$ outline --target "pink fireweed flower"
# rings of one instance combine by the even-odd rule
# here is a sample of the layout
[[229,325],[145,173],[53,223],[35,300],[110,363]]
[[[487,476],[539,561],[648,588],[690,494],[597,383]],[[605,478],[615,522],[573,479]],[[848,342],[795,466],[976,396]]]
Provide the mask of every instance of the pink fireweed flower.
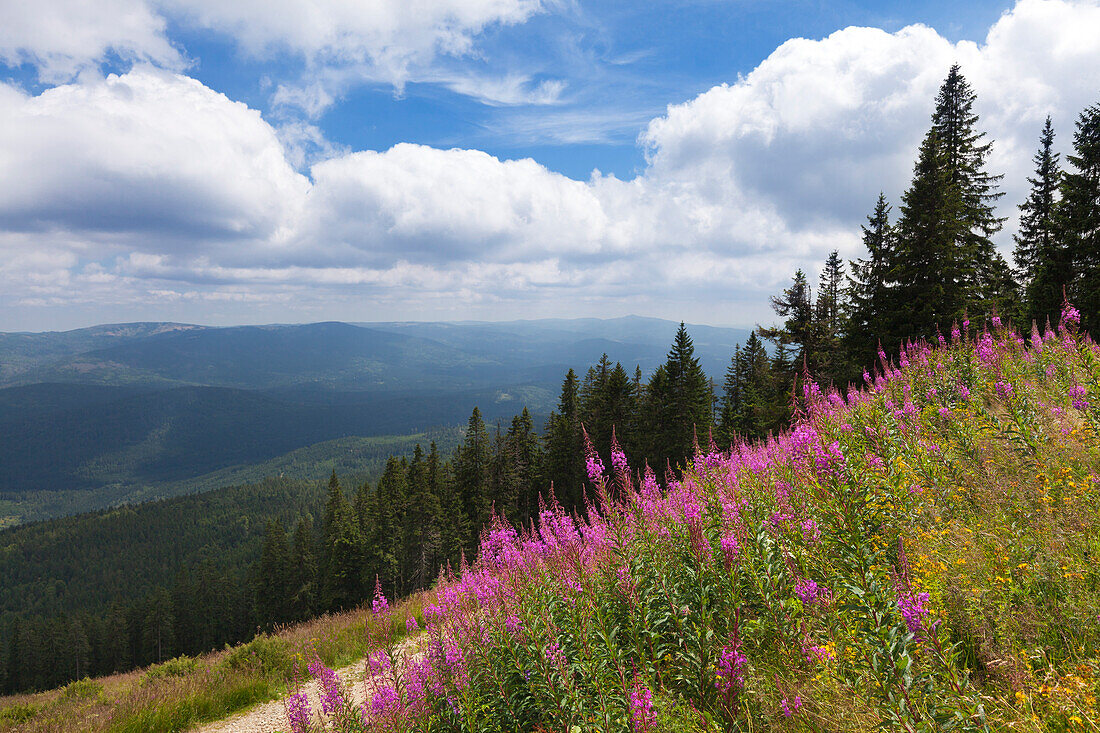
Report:
[[519,633],[522,629],[522,625],[518,617],[514,615],[509,615],[505,621],[505,628],[509,633],[514,635]]
[[917,641],[924,641],[927,630],[924,621],[929,612],[925,605],[929,602],[929,594],[925,592],[915,593],[899,584],[897,591],[897,604],[909,632],[913,634]]
[[631,692],[631,719],[636,733],[652,731],[657,724],[657,717],[652,702],[652,694],[649,688],[636,677]]
[[406,627],[408,632],[411,633],[415,632],[419,630],[419,626],[417,621],[415,617],[411,616],[406,620]]
[[970,390],[966,385],[960,384],[958,387],[958,392],[961,399],[965,400],[969,399],[970,394]]
[[344,700],[339,677],[335,671],[324,665],[318,657],[307,666],[310,672],[320,683],[322,693],[321,702],[322,712],[326,715],[331,715],[344,708]]
[[1075,409],[1082,411],[1087,410],[1089,403],[1085,398],[1087,393],[1086,387],[1079,385],[1074,385],[1068,390],[1068,394],[1071,399],[1072,404]]
[[376,717],[391,718],[400,712],[401,708],[401,701],[399,693],[392,687],[387,685],[378,690],[373,696],[371,702],[371,711]]
[[744,686],[744,669],[747,659],[741,652],[741,645],[740,640],[735,638],[732,643],[723,647],[716,668],[716,678],[715,687],[725,693]]
[[984,331],[978,341],[976,348],[976,352],[980,362],[987,367],[993,366],[995,362],[994,342],[988,331]]
[[812,517],[807,517],[800,523],[804,541],[813,544],[820,540],[821,533],[816,521]]
[[368,656],[367,661],[367,670],[370,675],[377,675],[391,670],[391,661],[386,651],[382,650]]
[[802,700],[800,696],[795,696],[789,704],[787,698],[783,698],[780,703],[780,705],[786,717],[789,718],[802,707]]
[[951,336],[953,341],[958,341],[961,337],[961,333],[959,328],[957,324],[953,324],[951,332]]
[[586,459],[586,469],[589,480],[595,483],[600,479],[602,479],[605,468],[599,456],[595,454],[591,454]]
[[1010,397],[1014,392],[1012,384],[1006,381],[998,381],[995,385],[996,392],[1003,397]]
[[1066,330],[1075,329],[1079,326],[1081,318],[1080,313],[1076,308],[1067,301],[1064,303],[1059,324],[1061,329]]
[[797,580],[795,586],[795,592],[804,605],[808,606],[818,600],[821,595],[820,589],[817,583],[810,579],[802,577]]
[[620,450],[618,451],[613,451],[611,457],[614,470],[620,474],[629,474],[629,465],[625,453]]
[[831,648],[826,646],[806,646],[803,650],[807,661],[811,663],[826,663],[830,661],[834,661],[836,657],[835,651]]
[[1000,316],[994,315],[991,320],[992,320],[992,324],[995,329],[1000,329],[1002,324]]
[[286,701],[285,710],[291,733],[308,733],[312,714],[307,694],[303,692],[298,692],[289,696]]
[[375,616],[384,614],[389,611],[389,604],[382,590],[379,576],[376,575],[376,585],[374,594],[374,598],[372,602],[372,610]]
[[738,558],[740,553],[740,544],[736,536],[732,533],[728,533],[721,538],[720,545],[727,569],[731,568]]

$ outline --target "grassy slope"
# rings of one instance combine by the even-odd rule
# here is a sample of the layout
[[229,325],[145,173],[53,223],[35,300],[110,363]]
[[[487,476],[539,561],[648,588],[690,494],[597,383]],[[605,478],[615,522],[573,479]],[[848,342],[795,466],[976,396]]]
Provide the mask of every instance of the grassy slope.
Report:
[[54,691],[0,698],[0,732],[53,733],[80,731],[115,733],[150,733],[188,730],[284,695],[293,683],[296,664],[300,671],[315,654],[327,665],[334,668],[349,665],[376,649],[381,638],[394,643],[406,634],[406,618],[420,616],[424,598],[423,593],[397,604],[383,623],[377,620],[365,609],[327,616],[256,639],[231,649],[194,658],[179,658],[147,669],[94,680],[78,681]]
[[545,514],[540,536],[520,537],[500,526],[489,537],[476,567],[438,595],[442,617],[429,631],[441,635],[430,675],[442,682],[462,713],[456,718],[439,696],[409,712],[432,730],[560,729],[865,731],[880,725],[892,730],[1097,731],[1100,658],[1100,352],[1094,344],[1052,334],[1033,348],[1007,331],[931,351],[914,347],[866,391],[848,397],[807,395],[812,408],[790,435],[727,455],[700,456],[684,478],[659,490],[653,481],[637,495],[621,475],[615,493],[627,501],[608,505],[576,530],[568,516]]

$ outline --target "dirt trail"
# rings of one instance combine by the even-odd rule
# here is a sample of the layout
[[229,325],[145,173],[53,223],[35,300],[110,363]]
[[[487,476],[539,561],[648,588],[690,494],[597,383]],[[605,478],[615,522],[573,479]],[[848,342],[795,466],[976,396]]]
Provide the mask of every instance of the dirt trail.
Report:
[[[192,733],[290,733],[283,698],[279,698],[224,719],[193,729]],[[365,702],[369,690],[374,690],[375,679],[366,679],[365,670],[366,658],[337,670],[340,680],[351,687],[353,702],[357,707]],[[407,640],[397,648],[395,655],[397,660],[413,660],[421,655],[416,649],[418,640]],[[311,705],[317,711],[320,699],[320,686],[318,680],[310,680],[301,687],[307,692]]]

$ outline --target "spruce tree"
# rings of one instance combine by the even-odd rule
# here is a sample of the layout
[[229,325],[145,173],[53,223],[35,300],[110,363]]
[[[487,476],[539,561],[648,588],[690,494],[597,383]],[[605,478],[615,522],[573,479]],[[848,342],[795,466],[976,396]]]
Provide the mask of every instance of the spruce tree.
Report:
[[457,565],[470,530],[460,494],[455,483],[450,464],[441,459],[437,444],[433,441],[430,446],[427,462],[428,483],[431,491],[437,498],[439,513],[436,518],[438,535],[440,539],[440,554],[439,561],[441,565],[449,563],[453,566]]
[[255,605],[257,622],[263,627],[269,629],[290,620],[290,550],[285,531],[278,520],[269,520],[266,526],[264,544],[256,572]]
[[408,583],[406,590],[417,590],[427,587],[434,578],[437,570],[440,544],[439,519],[440,511],[439,499],[431,484],[430,467],[418,443],[408,467],[407,490],[407,508],[404,519],[404,544],[406,552],[406,566],[403,573]]
[[845,292],[843,285],[845,279],[844,266],[837,251],[833,250],[827,259],[820,276],[814,316],[817,324],[818,352],[815,362],[814,377],[823,383],[830,384],[837,382],[847,372],[841,347],[842,333],[842,318],[846,308]]
[[705,438],[711,426],[712,400],[709,381],[694,353],[694,346],[685,326],[681,322],[665,363],[655,371],[647,387],[647,402],[646,415],[651,442],[646,457],[658,472],[667,464],[681,465],[693,455],[693,445],[697,431]]
[[464,442],[456,452],[454,462],[454,478],[462,499],[464,511],[470,530],[466,538],[465,546],[468,556],[472,556],[477,544],[481,528],[489,521],[491,508],[489,493],[489,483],[492,455],[490,438],[479,410],[476,406],[469,419]]
[[870,365],[875,358],[876,342],[887,335],[887,324],[884,319],[891,309],[890,269],[894,256],[894,230],[889,221],[890,207],[881,191],[873,213],[867,217],[868,224],[862,226],[862,242],[867,253],[866,258],[850,262],[850,273],[847,278],[846,297],[848,305],[845,327],[846,350],[853,367],[857,369]]
[[1062,187],[1061,223],[1064,233],[1064,244],[1072,263],[1072,284],[1066,292],[1082,314],[1082,327],[1096,333],[1100,324],[1100,104],[1095,104],[1082,112],[1077,120],[1073,143],[1073,154],[1067,156],[1067,161],[1073,167],[1065,172]]
[[1058,228],[1059,188],[1062,174],[1059,165],[1059,154],[1053,151],[1054,137],[1051,118],[1047,116],[1040,138],[1039,148],[1034,157],[1035,176],[1027,178],[1032,187],[1027,198],[1020,206],[1019,232],[1014,236],[1015,245],[1014,258],[1024,297],[1021,325],[1026,327],[1034,320],[1041,323],[1048,317],[1057,315],[1062,304],[1064,287],[1069,283],[1069,268]]
[[545,427],[546,445],[546,465],[547,483],[552,484],[557,498],[568,510],[580,504],[584,479],[584,458],[580,416],[580,403],[578,379],[573,369],[569,369],[563,382],[557,411],[550,414]]
[[517,503],[514,516],[517,523],[524,523],[537,512],[537,500],[539,493],[543,491],[543,468],[544,458],[540,442],[534,430],[533,419],[525,406],[522,413],[514,417],[506,437],[505,445],[514,467],[513,473],[517,482]]
[[771,298],[772,307],[776,314],[785,319],[782,327],[764,328],[758,329],[759,335],[778,344],[798,346],[791,359],[800,366],[804,362],[810,363],[812,368],[816,365],[819,351],[820,331],[815,315],[811,297],[811,290],[805,273],[799,268],[793,277],[791,286],[785,289],[782,294]]
[[887,347],[892,348],[905,339],[931,335],[937,325],[945,326],[968,311],[974,318],[1013,306],[1016,287],[1007,264],[991,242],[1005,220],[994,215],[994,202],[1004,194],[996,189],[1002,176],[989,174],[985,167],[992,145],[977,128],[979,117],[973,110],[976,96],[956,65],[952,66],[938,93],[930,130],[921,145],[912,183],[904,195],[897,230],[897,245],[890,275],[897,288],[891,315],[892,336]]
[[309,525],[304,517],[298,523],[294,533],[290,564],[290,581],[289,586],[290,596],[288,608],[290,621],[297,622],[310,618],[316,610],[317,586],[317,569],[313,549],[313,540]]
[[729,448],[738,436],[737,419],[737,413],[741,406],[744,392],[743,373],[741,366],[741,345],[736,345],[735,351],[727,368],[723,384],[723,390],[720,400],[715,432],[715,439],[720,448]]

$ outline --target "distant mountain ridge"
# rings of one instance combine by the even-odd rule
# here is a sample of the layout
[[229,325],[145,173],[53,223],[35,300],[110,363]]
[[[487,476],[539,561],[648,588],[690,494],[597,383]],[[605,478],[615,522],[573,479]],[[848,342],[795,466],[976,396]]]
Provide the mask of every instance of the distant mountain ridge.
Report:
[[[0,524],[108,506],[123,497],[167,495],[173,486],[215,472],[257,465],[300,448],[343,438],[404,435],[433,428],[462,425],[476,405],[491,427],[528,408],[540,430],[548,413],[556,408],[562,380],[569,367],[583,373],[605,353],[632,372],[636,364],[647,375],[664,360],[678,323],[632,316],[623,318],[494,322],[387,322],[215,327],[163,322],[104,325],[64,332],[0,334],[0,504]],[[697,353],[707,373],[720,381],[735,347],[748,331],[691,325]]]
[[[0,333],[0,386],[46,382],[70,382],[115,385],[196,385],[264,389],[303,385],[323,385],[336,389],[396,389],[425,387],[473,387],[546,380],[556,371],[585,368],[606,352],[614,360],[650,371],[661,361],[678,324],[671,321],[634,316],[612,319],[555,319],[502,322],[385,322],[357,323],[327,322],[307,324],[215,327],[173,323],[112,324],[63,332],[29,333]],[[748,330],[694,325],[689,327],[705,370],[719,377],[736,345],[747,337]]]

